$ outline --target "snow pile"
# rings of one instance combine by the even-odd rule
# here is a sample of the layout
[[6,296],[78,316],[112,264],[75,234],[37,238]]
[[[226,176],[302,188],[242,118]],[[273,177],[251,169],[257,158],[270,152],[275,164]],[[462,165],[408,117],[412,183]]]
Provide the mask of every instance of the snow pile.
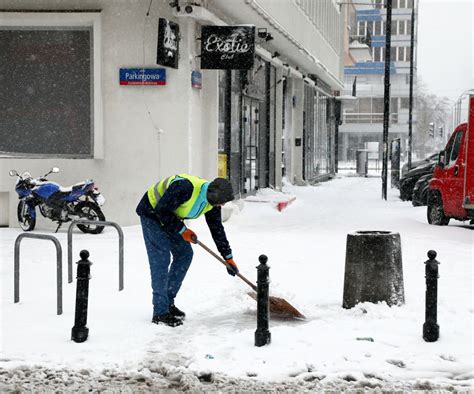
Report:
[[[297,198],[284,212],[278,212],[272,204],[248,203],[224,224],[235,259],[242,273],[255,282],[259,254],[267,254],[270,268],[271,293],[287,300],[308,317],[304,322],[273,320],[269,323],[273,342],[266,347],[255,348],[256,304],[247,294],[249,287],[237,278],[230,277],[221,263],[197,246],[192,264],[176,302],[187,314],[185,325],[175,328],[151,324],[151,292],[147,258],[139,225],[125,228],[125,289],[118,292],[118,243],[116,231],[107,228],[103,234],[96,236],[74,232],[74,261],[78,261],[80,249],[88,249],[92,260],[88,317],[89,339],[80,345],[69,340],[74,322],[75,284],[67,284],[66,252],[66,229],[56,235],[63,246],[63,293],[64,314],[56,316],[56,259],[53,243],[26,239],[21,244],[20,304],[13,304],[13,244],[20,231],[16,229],[0,229],[1,327],[0,390],[34,390],[42,386],[49,390],[118,390],[141,391],[167,389],[186,390],[309,391],[321,389],[347,389],[422,390],[426,389],[469,390],[473,381],[472,346],[472,280],[474,232],[458,221],[444,228],[426,224],[425,207],[412,208],[411,203],[399,201],[397,189],[389,190],[389,201],[380,200],[380,179],[345,177],[313,187],[285,186],[284,193]],[[363,230],[400,232],[402,242],[405,306],[389,308],[385,303],[364,303],[348,310],[342,308],[346,235]],[[436,249],[440,263],[438,318],[441,334],[438,342],[426,343],[422,338],[425,297],[424,263],[429,249]],[[215,249],[204,219],[189,223],[202,242]],[[108,219],[113,221],[113,213],[106,212]]]

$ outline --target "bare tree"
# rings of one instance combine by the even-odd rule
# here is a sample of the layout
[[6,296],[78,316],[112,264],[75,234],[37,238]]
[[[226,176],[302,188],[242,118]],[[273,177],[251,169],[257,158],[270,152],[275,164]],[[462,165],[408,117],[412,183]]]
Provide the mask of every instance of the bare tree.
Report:
[[[445,133],[450,133],[448,120],[451,106],[452,104],[447,97],[440,97],[430,92],[425,84],[418,77],[418,82],[416,87],[415,108],[417,114],[416,131],[413,135],[413,144],[415,152],[417,152],[419,157],[424,157],[434,152],[443,148],[445,140]],[[434,128],[433,135],[430,135],[430,124],[433,124]],[[443,137],[440,133],[440,127],[443,127]]]

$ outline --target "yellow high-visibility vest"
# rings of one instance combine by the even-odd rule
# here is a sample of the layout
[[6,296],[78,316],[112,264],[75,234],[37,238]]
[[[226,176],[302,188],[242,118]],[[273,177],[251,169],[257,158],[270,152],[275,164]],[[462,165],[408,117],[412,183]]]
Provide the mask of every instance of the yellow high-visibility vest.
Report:
[[147,191],[148,198],[153,208],[157,206],[159,200],[164,194],[170,185],[175,181],[182,179],[187,179],[193,184],[193,192],[190,199],[180,205],[174,212],[176,216],[182,220],[187,219],[193,219],[198,217],[212,209],[213,207],[207,200],[207,189],[210,182],[199,177],[187,174],[178,174],[164,179],[149,188]]

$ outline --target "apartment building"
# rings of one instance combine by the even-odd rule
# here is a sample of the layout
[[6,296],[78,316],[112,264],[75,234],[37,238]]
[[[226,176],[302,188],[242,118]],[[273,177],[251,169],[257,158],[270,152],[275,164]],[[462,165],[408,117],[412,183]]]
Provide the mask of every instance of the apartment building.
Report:
[[[345,101],[343,108],[342,123],[339,129],[339,161],[344,162],[356,160],[356,150],[369,149],[369,157],[376,161],[382,159],[383,139],[384,89],[385,55],[385,39],[387,22],[385,4],[385,0],[376,0],[370,5],[354,2],[355,16],[352,28],[355,36],[368,37],[371,59],[358,61],[351,64],[346,61],[344,71],[345,95],[350,95],[356,90],[357,100]],[[389,142],[398,138],[400,139],[402,156],[406,153],[408,145],[408,125],[411,39],[411,14],[412,0],[393,0],[392,5],[390,68],[390,105]],[[413,68],[414,78],[416,78],[416,30],[415,28],[414,46],[415,50]]]

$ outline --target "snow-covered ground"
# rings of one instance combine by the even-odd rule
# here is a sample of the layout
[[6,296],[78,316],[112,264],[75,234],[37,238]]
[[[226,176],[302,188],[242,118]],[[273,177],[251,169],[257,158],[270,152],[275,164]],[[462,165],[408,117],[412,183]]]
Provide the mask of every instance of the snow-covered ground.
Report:
[[[21,245],[21,303],[13,304],[13,244],[21,230],[9,228],[0,229],[1,328],[0,391],[31,390],[87,391],[116,390],[140,392],[167,389],[205,391],[297,391],[366,389],[405,390],[439,389],[469,391],[473,389],[473,291],[474,231],[461,222],[453,222],[445,228],[426,224],[426,209],[398,200],[398,189],[389,189],[388,201],[381,200],[381,181],[379,177],[339,177],[332,181],[309,187],[285,186],[284,192],[297,199],[280,213],[274,203],[246,202],[243,210],[236,209],[225,225],[237,264],[244,275],[255,282],[259,254],[267,254],[271,278],[270,293],[284,298],[306,315],[307,321],[271,320],[271,345],[255,348],[256,302],[247,295],[248,286],[238,278],[230,277],[220,263],[198,246],[194,247],[194,260],[175,303],[188,314],[184,326],[174,328],[151,324],[151,294],[148,264],[140,226],[125,227],[125,289],[118,292],[118,236],[112,227],[97,236],[74,232],[74,261],[79,260],[80,249],[88,249],[92,260],[88,317],[89,339],[80,345],[70,340],[74,317],[76,284],[67,284],[67,235],[65,229],[56,235],[63,247],[64,314],[56,316],[56,256],[53,244],[47,241],[24,239]],[[398,307],[365,303],[348,310],[342,308],[346,240],[347,234],[362,230],[383,230],[401,233],[406,305]],[[427,343],[422,339],[425,299],[424,263],[429,249],[437,250],[439,265],[438,320],[441,335],[437,342]],[[204,219],[188,223],[203,243],[215,249]],[[283,195],[263,189],[260,198],[280,202]],[[113,213],[107,213],[108,220],[114,221]]]

